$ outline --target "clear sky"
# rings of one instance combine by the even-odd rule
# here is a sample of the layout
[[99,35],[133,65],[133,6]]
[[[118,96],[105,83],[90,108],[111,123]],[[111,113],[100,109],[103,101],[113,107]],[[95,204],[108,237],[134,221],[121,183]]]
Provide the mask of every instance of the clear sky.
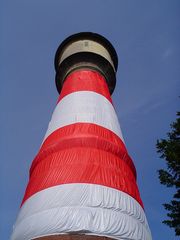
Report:
[[157,139],[166,137],[166,133],[170,130],[169,124],[176,119],[176,113],[179,109],[180,71],[180,0],[174,0],[135,0],[29,0],[0,0],[0,77],[1,81],[0,94],[0,121],[1,125],[0,144],[1,167],[0,172],[0,235],[2,240],[8,239],[12,230],[12,226],[15,221],[28,179],[28,171],[31,163],[39,148],[44,135],[58,96],[55,86],[54,55],[59,43],[71,34],[81,31],[92,31],[103,35],[111,41],[119,55],[119,66],[117,76],[117,85],[113,97],[114,103],[128,150],[133,159],[137,169],[139,187],[154,240],[175,240],[174,231],[161,223],[166,217],[166,213],[161,203],[169,201],[173,191],[159,184],[157,170],[165,166],[164,162],[157,155],[155,145]]

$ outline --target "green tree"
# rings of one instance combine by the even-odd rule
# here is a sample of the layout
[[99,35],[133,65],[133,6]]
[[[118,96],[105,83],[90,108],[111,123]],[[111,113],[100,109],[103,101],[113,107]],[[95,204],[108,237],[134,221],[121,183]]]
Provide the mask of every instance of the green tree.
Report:
[[168,211],[167,215],[168,219],[163,221],[163,223],[174,229],[176,235],[180,235],[180,112],[178,112],[176,121],[171,124],[171,132],[167,133],[167,139],[164,139],[158,140],[156,145],[157,151],[160,155],[160,158],[164,159],[167,167],[165,171],[164,169],[158,170],[160,183],[165,185],[168,187],[172,187],[175,189],[175,193],[172,198],[171,202],[163,204],[164,208]]

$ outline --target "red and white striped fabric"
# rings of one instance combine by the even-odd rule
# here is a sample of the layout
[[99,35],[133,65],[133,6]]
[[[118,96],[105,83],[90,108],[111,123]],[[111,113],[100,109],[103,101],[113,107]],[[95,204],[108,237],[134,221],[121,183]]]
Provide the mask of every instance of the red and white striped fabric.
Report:
[[89,70],[79,70],[70,74],[65,81],[57,104],[44,139],[39,152],[33,162],[30,171],[30,178],[12,236],[12,240],[23,240],[34,239],[38,237],[51,235],[73,233],[105,236],[116,239],[146,240],[150,240],[151,236],[136,182],[136,171],[133,163],[126,149],[118,121],[105,79],[99,73]]

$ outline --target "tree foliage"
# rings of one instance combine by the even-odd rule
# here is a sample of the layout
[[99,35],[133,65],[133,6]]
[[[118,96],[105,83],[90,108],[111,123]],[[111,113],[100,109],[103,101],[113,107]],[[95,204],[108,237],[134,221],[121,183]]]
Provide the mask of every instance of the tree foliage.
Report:
[[180,235],[180,112],[178,112],[176,121],[171,124],[171,130],[172,131],[167,134],[167,139],[164,139],[158,140],[156,145],[157,151],[160,155],[160,158],[164,159],[166,162],[166,166],[167,166],[166,170],[162,169],[158,171],[159,173],[159,177],[160,183],[165,185],[168,187],[172,187],[175,189],[175,193],[170,203],[167,203],[163,204],[165,209],[169,212],[167,213],[168,219],[162,222],[172,228],[174,228],[176,235]]

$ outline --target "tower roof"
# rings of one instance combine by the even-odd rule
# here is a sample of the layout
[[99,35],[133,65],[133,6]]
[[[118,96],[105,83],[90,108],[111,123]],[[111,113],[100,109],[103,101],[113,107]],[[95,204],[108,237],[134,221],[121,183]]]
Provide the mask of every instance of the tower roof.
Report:
[[104,37],[96,33],[88,32],[81,32],[70,36],[63,41],[59,46],[56,52],[55,57],[54,63],[56,72],[56,84],[58,92],[60,92],[64,81],[68,74],[73,71],[80,68],[90,68],[100,72],[105,78],[108,84],[109,90],[111,95],[115,87],[116,81],[116,73],[118,65],[118,59],[117,54],[114,48],[110,42]]

